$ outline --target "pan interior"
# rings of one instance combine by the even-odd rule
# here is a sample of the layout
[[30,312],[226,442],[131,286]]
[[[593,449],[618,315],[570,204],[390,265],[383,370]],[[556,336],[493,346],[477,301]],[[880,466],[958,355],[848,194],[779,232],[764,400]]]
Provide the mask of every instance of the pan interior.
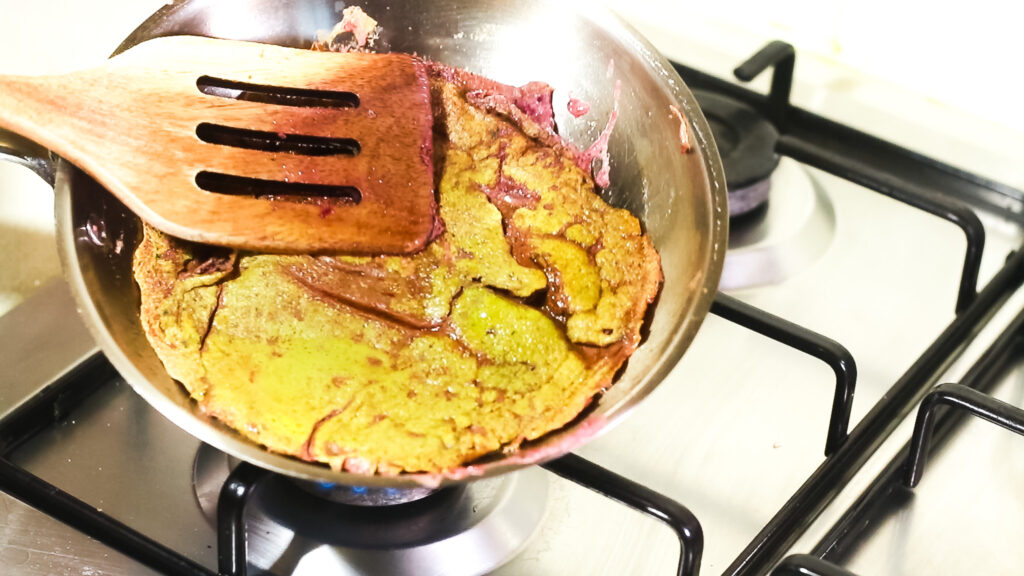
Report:
[[[596,139],[613,109],[615,86],[619,83],[618,119],[610,141],[612,186],[602,194],[610,204],[628,209],[641,220],[661,256],[666,281],[651,317],[647,337],[615,384],[586,417],[525,447],[515,456],[496,459],[477,469],[484,477],[555,457],[575,448],[620,417],[668,374],[692,339],[710,305],[719,278],[726,241],[725,185],[710,133],[691,94],[659,55],[615,16],[570,2],[531,0],[514,3],[450,1],[434,2],[426,13],[419,5],[369,1],[358,3],[381,25],[377,49],[415,53],[514,85],[540,79],[555,87],[555,112],[561,134],[583,148]],[[207,443],[233,455],[272,470],[301,478],[363,485],[402,486],[455,479],[410,476],[370,478],[349,474],[269,453],[203,415],[181,387],[168,376],[143,334],[138,316],[138,292],[131,275],[131,258],[141,233],[138,219],[92,179],[65,163],[61,163],[55,190],[59,243],[67,277],[84,316],[102,349],[133,388],[169,419]],[[347,4],[333,0],[185,0],[165,6],[127,38],[121,49],[153,37],[188,34],[306,47],[314,41],[317,31],[333,28]],[[679,123],[670,109],[675,105],[687,117],[693,150],[687,155],[680,152]],[[591,112],[579,120],[569,115],[566,106],[569,95],[591,103]]]

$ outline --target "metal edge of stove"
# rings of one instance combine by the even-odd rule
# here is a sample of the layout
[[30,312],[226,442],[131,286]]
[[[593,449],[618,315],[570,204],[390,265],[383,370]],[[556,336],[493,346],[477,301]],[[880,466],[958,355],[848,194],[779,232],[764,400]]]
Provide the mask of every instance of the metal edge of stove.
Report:
[[0,317],[0,365],[4,368],[0,375],[0,419],[10,416],[14,409],[36,396],[48,386],[97,353],[99,349],[76,313],[69,289],[62,279],[56,279],[46,284],[23,302]]

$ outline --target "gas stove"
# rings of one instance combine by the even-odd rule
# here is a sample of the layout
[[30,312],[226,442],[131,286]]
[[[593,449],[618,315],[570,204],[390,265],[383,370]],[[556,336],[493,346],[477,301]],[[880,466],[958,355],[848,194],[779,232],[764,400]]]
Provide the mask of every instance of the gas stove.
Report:
[[[1020,186],[1003,145],[1024,142],[1009,131],[976,127],[939,142],[932,137],[937,126],[959,126],[964,116],[924,103],[895,110],[858,99],[892,90],[865,80],[858,90],[838,89],[850,75],[798,58],[790,94],[791,46],[747,38],[737,47],[708,49],[637,16],[636,25],[669,56],[690,88],[756,110],[772,128],[768,201],[734,219],[720,293],[695,342],[667,380],[614,429],[572,454],[536,468],[394,504],[408,495],[355,487],[297,485],[219,453],[169,423],[131,390],[98,351],[77,317],[71,296],[43,255],[41,267],[19,270],[18,303],[0,319],[0,497],[0,555],[7,574],[481,574],[888,574],[1017,573],[1024,562],[1024,497],[1018,487],[1024,470],[1024,385],[1017,360],[1024,314],[1024,193],[1000,181]],[[144,2],[105,22],[101,42],[73,58],[101,57],[161,2]],[[9,172],[6,188],[38,187],[27,173]],[[30,246],[45,256],[47,234],[39,231]],[[760,76],[748,86],[730,75],[738,65],[742,77]],[[17,214],[39,214],[35,202]]]

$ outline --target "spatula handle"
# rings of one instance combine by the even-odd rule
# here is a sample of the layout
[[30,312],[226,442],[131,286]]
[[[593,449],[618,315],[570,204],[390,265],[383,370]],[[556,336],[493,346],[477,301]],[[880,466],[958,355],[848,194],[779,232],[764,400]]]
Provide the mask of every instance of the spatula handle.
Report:
[[[54,76],[0,76],[0,127],[39,143],[90,175],[143,220],[170,235],[194,241],[262,252],[408,254],[422,250],[438,232],[432,160],[432,114],[426,66],[413,56],[396,54],[368,55],[319,53],[260,44],[191,37],[166,37],[143,43],[93,68]],[[322,155],[220,141],[203,131],[211,127],[229,135],[240,133],[298,143],[356,141],[359,152]],[[269,102],[256,97],[269,89],[293,98],[296,94],[356,94],[357,104],[337,107],[293,101]],[[215,84],[222,93],[204,91],[204,82]]]

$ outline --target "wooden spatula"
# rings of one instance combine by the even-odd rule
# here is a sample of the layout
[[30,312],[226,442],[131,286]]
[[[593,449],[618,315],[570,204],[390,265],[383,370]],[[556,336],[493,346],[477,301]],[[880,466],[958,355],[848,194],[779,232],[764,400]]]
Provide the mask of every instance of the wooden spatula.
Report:
[[93,69],[56,76],[0,76],[0,126],[39,142],[87,172],[148,223],[172,235],[194,241],[268,252],[412,253],[423,248],[437,230],[432,155],[432,118],[428,82],[423,62],[404,54],[343,54],[309,51],[253,43],[180,36],[148,40]]

